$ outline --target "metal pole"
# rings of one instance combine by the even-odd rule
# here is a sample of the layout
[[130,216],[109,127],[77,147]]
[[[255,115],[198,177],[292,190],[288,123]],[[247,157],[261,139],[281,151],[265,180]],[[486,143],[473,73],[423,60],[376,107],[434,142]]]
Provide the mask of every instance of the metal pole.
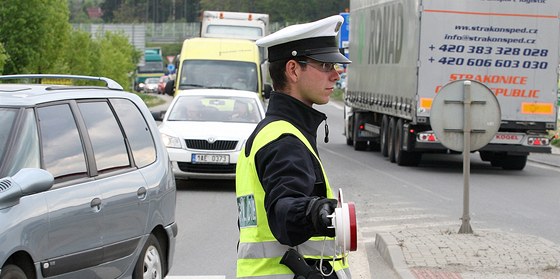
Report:
[[464,138],[463,151],[463,167],[464,189],[463,209],[462,224],[460,228],[459,233],[473,233],[470,223],[469,202],[469,189],[470,167],[470,146],[471,124],[471,81],[464,81],[464,89],[463,102],[464,106],[463,119],[464,124],[463,131]]

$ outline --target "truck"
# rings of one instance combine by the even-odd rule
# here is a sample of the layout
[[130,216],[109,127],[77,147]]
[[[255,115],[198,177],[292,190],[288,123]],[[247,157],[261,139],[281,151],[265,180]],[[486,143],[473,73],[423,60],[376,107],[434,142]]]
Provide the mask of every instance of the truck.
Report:
[[530,152],[551,153],[548,131],[557,129],[558,108],[556,104],[559,57],[559,19],[560,1],[528,0],[455,0],[350,0],[350,25],[349,56],[352,61],[347,70],[347,87],[344,94],[345,110],[344,114],[346,142],[357,150],[373,149],[379,151],[392,162],[404,166],[418,166],[424,153],[454,153],[439,141],[430,126],[431,104],[443,85],[458,80],[474,80],[482,83],[492,90],[498,101],[501,114],[499,130],[487,145],[477,150],[481,159],[496,167],[511,170],[523,170]]
[[134,87],[136,91],[142,91],[144,83],[147,78],[159,78],[167,73],[165,68],[161,48],[157,47],[152,48],[145,48],[143,55],[142,60],[137,67]]
[[254,41],[269,34],[269,14],[236,12],[213,11],[204,11],[202,18],[200,37],[208,37],[249,39]]
[[184,41],[181,52],[179,56],[178,69],[176,77],[173,81],[174,92],[165,92],[169,94],[175,94],[180,91],[195,88],[215,88],[245,90],[254,92],[263,98],[272,90],[270,84],[263,84],[262,72],[260,66],[259,49],[254,41],[242,39],[212,38],[191,38]]

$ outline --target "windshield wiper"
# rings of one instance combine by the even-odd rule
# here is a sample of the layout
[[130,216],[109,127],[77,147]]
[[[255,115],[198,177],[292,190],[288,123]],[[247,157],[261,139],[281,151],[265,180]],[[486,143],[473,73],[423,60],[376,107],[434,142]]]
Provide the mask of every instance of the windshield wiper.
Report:
[[181,89],[187,88],[190,87],[205,88],[205,86],[200,84],[182,84],[178,87]]
[[211,86],[206,88],[215,89],[234,89],[233,87],[223,86]]

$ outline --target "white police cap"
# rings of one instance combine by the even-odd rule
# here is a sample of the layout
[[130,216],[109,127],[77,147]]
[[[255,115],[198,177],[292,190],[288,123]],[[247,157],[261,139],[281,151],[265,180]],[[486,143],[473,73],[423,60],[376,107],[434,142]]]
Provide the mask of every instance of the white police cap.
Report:
[[341,53],[337,45],[336,37],[344,20],[343,16],[335,15],[314,22],[289,26],[256,41],[257,46],[268,48],[268,58],[270,62],[286,59],[294,59],[304,57],[308,57],[321,62],[348,64],[352,62]]

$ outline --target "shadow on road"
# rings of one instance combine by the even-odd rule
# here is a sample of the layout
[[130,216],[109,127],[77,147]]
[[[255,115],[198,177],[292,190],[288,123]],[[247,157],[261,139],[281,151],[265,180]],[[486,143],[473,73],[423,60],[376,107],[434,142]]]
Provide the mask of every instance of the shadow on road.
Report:
[[180,191],[194,191],[215,192],[235,192],[235,180],[212,180],[194,179],[191,180],[176,180],[177,190]]

